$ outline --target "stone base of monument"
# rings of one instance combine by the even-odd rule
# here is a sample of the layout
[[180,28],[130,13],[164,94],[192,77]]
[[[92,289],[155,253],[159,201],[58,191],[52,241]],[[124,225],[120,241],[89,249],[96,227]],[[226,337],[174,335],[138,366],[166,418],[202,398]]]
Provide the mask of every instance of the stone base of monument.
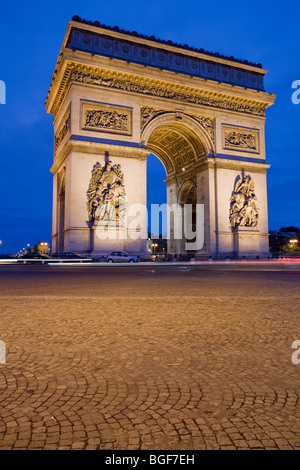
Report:
[[113,251],[126,251],[132,255],[139,256],[144,253],[147,254],[146,246],[147,242],[144,238],[140,239],[140,232],[135,230],[131,230],[123,226],[117,226],[112,223],[106,222],[98,222],[97,225],[93,226],[90,232],[90,247],[89,254],[93,260],[102,258],[100,256],[104,256]]
[[207,261],[211,259],[211,255],[209,251],[203,251],[196,253],[194,257],[196,261]]

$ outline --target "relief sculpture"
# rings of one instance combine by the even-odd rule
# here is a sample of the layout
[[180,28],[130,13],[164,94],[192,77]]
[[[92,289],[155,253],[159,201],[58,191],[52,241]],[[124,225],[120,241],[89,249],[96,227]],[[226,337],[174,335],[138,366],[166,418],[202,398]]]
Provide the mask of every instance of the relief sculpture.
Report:
[[93,223],[101,221],[108,221],[123,222],[126,212],[126,194],[124,182],[124,176],[121,170],[120,164],[114,165],[109,161],[103,166],[98,162],[94,165],[90,182],[87,194],[87,205],[89,221]]
[[232,131],[233,132],[226,133],[225,138],[225,148],[230,148],[234,147],[237,148],[253,150],[257,150],[256,140],[254,135],[245,133]]
[[98,129],[117,130],[121,131],[128,132],[129,128],[128,119],[128,114],[121,114],[116,111],[111,112],[102,110],[87,110],[85,118],[85,127],[95,128]]
[[265,112],[264,108],[245,103],[236,102],[223,97],[206,96],[189,88],[183,88],[183,91],[178,91],[174,89],[167,88],[161,84],[154,84],[145,82],[141,83],[137,81],[133,81],[133,78],[128,75],[128,79],[111,77],[108,77],[103,74],[86,73],[74,68],[70,74],[69,80],[74,83],[80,83],[121,90],[157,97],[165,98],[179,101],[224,109],[245,113],[253,115],[264,116]]
[[[141,132],[146,126],[153,118],[172,111],[164,109],[154,108],[147,106],[141,106]],[[186,114],[196,120],[208,133],[214,143],[215,137],[215,119],[210,117],[198,115]]]
[[55,141],[54,145],[55,151],[56,151],[64,139],[67,133],[70,131],[71,127],[71,118],[70,111],[65,121],[62,128],[59,131],[55,136]]
[[141,129],[142,131],[151,119],[167,112],[169,112],[167,110],[163,109],[154,108],[143,106],[141,108]]
[[244,177],[239,179],[235,185],[234,192],[230,200],[230,223],[233,228],[240,227],[256,227],[258,223],[259,211],[258,213],[257,198],[254,192],[254,183],[249,174]]

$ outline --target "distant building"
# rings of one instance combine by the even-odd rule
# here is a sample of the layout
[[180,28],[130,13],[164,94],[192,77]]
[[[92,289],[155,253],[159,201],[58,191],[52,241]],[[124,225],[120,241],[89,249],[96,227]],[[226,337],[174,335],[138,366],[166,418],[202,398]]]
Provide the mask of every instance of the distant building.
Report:
[[31,252],[36,252],[48,254],[50,250],[49,244],[50,243],[46,242],[39,241],[32,249],[31,247]]
[[167,254],[167,239],[161,236],[157,238],[148,238],[147,243],[147,249],[148,253],[154,255],[158,255]]

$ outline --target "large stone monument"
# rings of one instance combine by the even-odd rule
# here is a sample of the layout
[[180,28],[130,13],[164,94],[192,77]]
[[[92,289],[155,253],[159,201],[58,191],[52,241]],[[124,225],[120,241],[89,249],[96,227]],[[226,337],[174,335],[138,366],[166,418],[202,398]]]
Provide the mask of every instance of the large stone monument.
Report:
[[[168,205],[202,204],[204,208],[204,245],[193,254],[198,258],[252,257],[268,255],[268,227],[266,173],[269,166],[266,162],[264,129],[266,108],[274,103],[275,96],[264,91],[263,79],[266,72],[260,65],[156,39],[91,22],[75,17],[69,23],[55,69],[45,107],[54,117],[54,163],[51,170],[54,178],[53,209],[53,252],[75,251],[96,256],[117,249],[143,255],[146,251],[147,216],[142,213],[139,226],[135,229],[131,222],[130,208],[135,204],[146,204],[146,164],[149,153],[155,154],[162,162],[166,170],[167,199]],[[168,246],[169,253],[186,253],[184,241],[176,239],[171,225]],[[116,237],[99,237],[99,226],[108,235],[113,225]]]

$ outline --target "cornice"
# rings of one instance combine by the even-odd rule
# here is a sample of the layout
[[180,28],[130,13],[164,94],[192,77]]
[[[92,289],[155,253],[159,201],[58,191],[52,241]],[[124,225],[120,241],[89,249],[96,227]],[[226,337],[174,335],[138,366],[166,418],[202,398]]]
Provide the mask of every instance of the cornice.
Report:
[[249,161],[249,162],[241,160],[231,160],[230,157],[227,159],[222,159],[216,157],[216,158],[212,159],[213,161],[212,163],[214,167],[222,169],[246,169],[249,171],[253,171],[261,173],[265,173],[270,167],[270,165],[265,163],[265,159],[264,161],[263,159],[261,163],[253,162]]
[[[85,142],[70,140],[62,147],[61,151],[60,151],[55,154],[55,159],[50,171],[54,174],[58,171],[60,167],[64,164],[71,152],[82,153],[90,155],[105,156],[108,147],[107,144]],[[135,158],[141,160],[145,160],[149,154],[149,151],[141,148],[121,147],[117,145],[109,145],[109,153],[110,157],[127,158],[125,157]]]
[[179,83],[175,73],[167,72],[154,77],[145,73],[145,67],[135,66],[135,74],[117,70],[118,69],[106,68],[87,64],[85,58],[74,57],[72,61],[66,58],[65,59],[50,90],[46,105],[47,111],[55,115],[70,84],[77,84],[101,88],[119,90],[126,93],[132,93],[153,97],[203,106],[208,108],[219,108],[264,117],[264,110],[274,103],[275,96],[266,93],[253,90],[247,90],[243,88],[226,84],[220,84],[199,78],[195,78],[187,83]]
[[[206,51],[203,49],[194,48],[187,45],[180,45],[169,40],[168,41],[159,39],[152,36],[146,36],[136,32],[125,31],[116,26],[112,27],[101,24],[97,21],[94,22],[83,20],[75,15],[69,23],[69,32],[73,28],[78,28],[86,31],[126,40],[140,44],[152,46],[162,47],[172,51],[180,52],[186,55],[191,54],[195,55],[196,54],[207,60],[207,59],[222,63],[234,64],[236,67],[258,70],[263,74],[267,72],[262,69],[261,64],[257,64],[251,63],[247,60],[242,60],[232,57],[224,56],[218,53],[214,53]],[[69,33],[65,38],[65,43],[69,37]]]
[[187,167],[184,172],[180,171],[170,173],[164,180],[167,183],[176,182],[176,183],[191,179],[197,172],[202,171],[209,168],[214,169],[226,169],[242,171],[243,169],[257,173],[261,173],[265,174],[270,165],[263,162],[261,163],[238,161],[240,160],[231,160],[220,159],[209,156],[202,158],[197,161],[191,166]]
[[243,86],[257,90],[264,91],[263,78],[266,71],[259,67],[246,61],[240,61],[229,58],[222,57],[218,54],[210,54],[186,47],[182,48],[173,45],[155,41],[101,28],[84,28],[82,24],[73,23],[63,47],[76,51],[81,51],[98,56],[122,60],[123,64],[130,63],[141,64],[145,66],[154,66],[164,71],[168,70],[192,76],[200,77],[220,82]]

